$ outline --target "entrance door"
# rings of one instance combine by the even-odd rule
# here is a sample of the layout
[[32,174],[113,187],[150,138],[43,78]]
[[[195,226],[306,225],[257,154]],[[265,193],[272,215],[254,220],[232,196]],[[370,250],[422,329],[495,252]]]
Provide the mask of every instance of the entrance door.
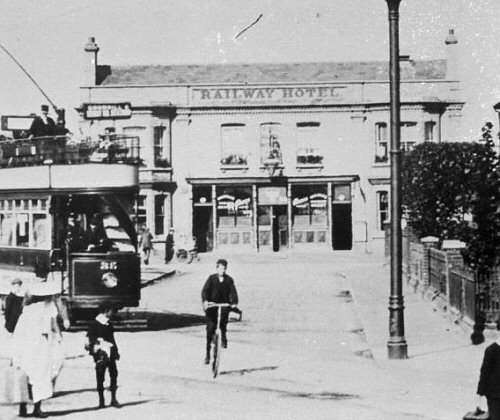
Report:
[[193,235],[196,239],[197,247],[199,252],[205,252],[213,250],[212,213],[212,205],[208,206],[193,206]]
[[258,211],[258,225],[259,249],[265,251],[271,251],[278,252],[282,249],[286,248],[288,244],[287,206],[281,205],[273,205],[271,206],[259,206]]
[[352,207],[351,203],[332,203],[332,246],[334,250],[348,250],[352,249]]

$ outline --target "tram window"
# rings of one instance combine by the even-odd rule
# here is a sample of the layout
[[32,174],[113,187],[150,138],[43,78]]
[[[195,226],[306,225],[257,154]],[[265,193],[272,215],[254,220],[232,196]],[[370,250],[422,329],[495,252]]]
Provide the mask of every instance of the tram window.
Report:
[[19,247],[29,247],[29,215],[26,213],[20,213],[16,215],[16,245]]
[[50,233],[47,216],[44,214],[33,214],[33,248],[44,249],[50,248]]
[[0,244],[3,246],[15,246],[14,237],[13,232],[14,234],[14,217],[12,213],[5,214],[0,214]]

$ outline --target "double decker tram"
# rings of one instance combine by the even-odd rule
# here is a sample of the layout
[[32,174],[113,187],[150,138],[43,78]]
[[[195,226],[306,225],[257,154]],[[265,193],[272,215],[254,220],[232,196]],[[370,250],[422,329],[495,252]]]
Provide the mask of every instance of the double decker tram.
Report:
[[60,283],[62,299],[67,305],[72,323],[92,316],[103,302],[125,307],[138,306],[140,298],[140,258],[138,254],[136,228],[134,224],[135,201],[138,190],[139,138],[114,135],[104,143],[88,139],[75,141],[69,136],[60,136],[0,141],[0,294],[7,294],[12,279],[19,278],[28,283],[34,280],[34,266],[40,263],[50,268],[49,278]]

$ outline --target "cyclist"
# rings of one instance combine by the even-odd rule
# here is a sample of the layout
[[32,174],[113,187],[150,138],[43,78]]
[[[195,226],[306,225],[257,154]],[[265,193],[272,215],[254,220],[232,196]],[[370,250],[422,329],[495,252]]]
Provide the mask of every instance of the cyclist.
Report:
[[226,303],[232,306],[229,308],[223,308],[220,322],[220,326],[222,334],[222,347],[227,349],[227,338],[226,334],[229,312],[232,311],[239,313],[241,319],[242,313],[237,307],[238,301],[238,297],[234,281],[226,272],[228,262],[224,259],[219,259],[216,263],[216,273],[209,276],[203,287],[201,295],[204,310],[206,314],[206,351],[205,364],[210,364],[210,352],[211,344],[217,325],[217,318],[218,312],[216,307],[212,308],[209,307],[209,302],[216,303]]

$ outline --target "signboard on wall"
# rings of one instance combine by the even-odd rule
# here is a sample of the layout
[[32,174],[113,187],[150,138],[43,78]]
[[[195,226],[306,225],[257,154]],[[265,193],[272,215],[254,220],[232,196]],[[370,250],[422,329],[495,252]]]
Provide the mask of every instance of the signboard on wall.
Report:
[[287,196],[286,187],[260,187],[258,191],[258,201],[259,205],[287,205]]
[[36,116],[34,115],[26,116],[4,115],[1,118],[1,126],[2,130],[23,130],[28,131],[30,128],[33,121]]
[[111,119],[127,119],[131,118],[132,114],[131,102],[124,102],[122,103],[87,103],[83,104],[83,113],[84,119],[88,120]]

